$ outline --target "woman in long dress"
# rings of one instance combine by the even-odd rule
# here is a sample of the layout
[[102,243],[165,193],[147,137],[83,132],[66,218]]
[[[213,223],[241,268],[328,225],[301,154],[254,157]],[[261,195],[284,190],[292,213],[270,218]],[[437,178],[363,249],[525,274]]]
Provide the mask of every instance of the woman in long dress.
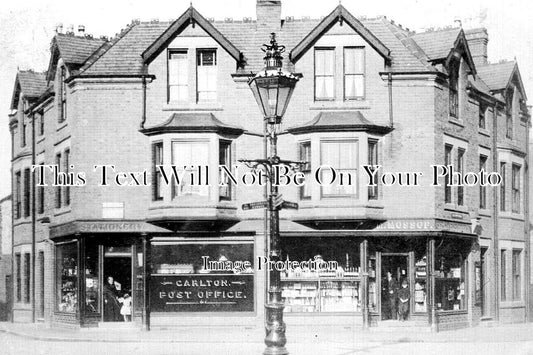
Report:
[[120,310],[120,306],[117,299],[118,297],[118,291],[115,285],[114,278],[110,275],[107,279],[107,282],[104,287],[104,321],[112,322],[121,320]]

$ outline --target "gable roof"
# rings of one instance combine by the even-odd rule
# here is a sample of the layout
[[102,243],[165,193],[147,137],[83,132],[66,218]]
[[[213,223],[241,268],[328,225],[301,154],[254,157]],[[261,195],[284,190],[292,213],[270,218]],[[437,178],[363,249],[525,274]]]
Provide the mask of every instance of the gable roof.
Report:
[[503,62],[484,65],[478,68],[478,74],[492,91],[497,91],[505,89],[509,86],[514,77],[517,77],[519,87],[523,95],[525,96],[525,92],[522,81],[516,61],[503,61]]
[[142,53],[142,57],[145,63],[149,63],[168,46],[171,41],[188,26],[191,25],[197,24],[205,31],[240,64],[243,58],[241,51],[216,29],[213,25],[194,9],[191,5],[178,19],[171,24],[159,38],[155,41]]
[[442,30],[417,33],[411,36],[411,37],[422,49],[431,61],[446,59],[453,48],[461,30],[460,28],[451,28]]
[[390,50],[370,31],[358,20],[341,5],[339,5],[327,16],[304,38],[290,51],[290,58],[293,63],[297,62],[299,58],[313,46],[321,36],[329,30],[338,22],[342,23],[345,22],[353,29],[379,53],[386,61],[390,61]]
[[52,80],[55,75],[55,68],[60,57],[68,68],[72,71],[77,69],[83,65],[88,58],[96,51],[106,43],[106,40],[87,36],[77,36],[69,34],[65,34],[57,33],[52,40],[51,45],[51,54],[47,77],[48,81]]
[[17,109],[19,97],[20,93],[23,93],[26,98],[30,99],[34,99],[38,98],[42,94],[43,94],[47,87],[46,82],[46,72],[37,72],[30,70],[25,71],[19,70],[16,76],[10,108],[13,109]]

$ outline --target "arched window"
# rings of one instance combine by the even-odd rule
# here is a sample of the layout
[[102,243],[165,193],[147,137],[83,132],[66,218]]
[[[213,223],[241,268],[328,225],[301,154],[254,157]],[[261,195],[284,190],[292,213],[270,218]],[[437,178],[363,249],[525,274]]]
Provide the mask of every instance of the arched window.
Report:
[[449,73],[449,113],[451,117],[458,118],[459,107],[458,92],[459,67],[459,62],[453,60],[450,64]]

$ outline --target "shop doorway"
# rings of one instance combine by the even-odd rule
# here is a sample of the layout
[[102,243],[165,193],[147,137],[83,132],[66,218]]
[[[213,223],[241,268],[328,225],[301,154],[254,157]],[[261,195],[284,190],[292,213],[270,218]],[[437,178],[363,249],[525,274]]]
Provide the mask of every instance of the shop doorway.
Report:
[[408,254],[381,254],[381,320],[398,320],[398,310],[399,306],[398,291],[405,280],[408,286],[410,284],[409,259]]
[[113,247],[103,246],[103,275],[102,282],[103,286],[102,303],[102,321],[107,322],[123,322],[126,320],[124,316],[121,312],[122,307],[124,304],[123,298],[127,295],[132,298],[132,250],[131,246],[111,246]]

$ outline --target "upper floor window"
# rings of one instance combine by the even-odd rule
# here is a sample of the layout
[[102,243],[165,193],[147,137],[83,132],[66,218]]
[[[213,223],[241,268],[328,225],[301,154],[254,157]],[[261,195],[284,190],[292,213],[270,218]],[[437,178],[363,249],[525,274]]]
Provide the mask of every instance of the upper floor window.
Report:
[[209,187],[205,182],[207,171],[206,167],[209,165],[209,149],[208,142],[190,141],[174,141],[172,144],[172,164],[176,166],[179,172],[186,171],[178,185],[176,180],[172,185],[172,198],[189,195],[204,196],[209,196]]
[[[457,153],[457,168],[460,173],[461,173],[461,176],[464,176],[464,162],[465,150],[461,148],[458,148]],[[464,185],[463,187],[462,185],[457,187],[457,205],[462,206],[464,205]]]
[[[39,214],[43,214],[44,212],[44,203],[45,189],[44,185],[42,185],[37,187],[37,194],[38,202],[37,213]],[[44,163],[40,163],[40,165],[44,165]],[[40,179],[41,179],[41,177],[37,177]],[[40,170],[43,171],[45,170]]]
[[[452,195],[451,182],[449,177],[447,177],[444,182],[445,196],[445,203],[451,203],[452,201]],[[452,166],[452,152],[453,146],[447,144],[446,146],[445,144],[445,165],[448,167]]]
[[479,114],[478,127],[482,129],[486,129],[486,105],[480,102],[479,105]]
[[188,84],[188,69],[187,50],[172,50],[168,52],[168,91],[167,93],[169,102],[174,101],[188,101],[189,96],[188,93],[189,89]]
[[60,120],[61,122],[67,119],[67,92],[66,83],[65,81],[67,78],[66,68],[63,65],[60,69],[60,96],[59,94],[60,100]]
[[[70,167],[70,149],[66,149],[64,152],[64,171],[68,174]],[[65,197],[64,202],[66,206],[70,205],[70,195],[71,189],[70,191],[70,186],[67,184],[64,191]]]
[[[229,141],[219,140],[219,165],[227,167],[227,169],[231,171],[232,167],[231,150],[231,142]],[[220,178],[219,196],[219,200],[231,200],[232,189],[231,188],[231,181],[227,174],[222,174]]]
[[520,197],[520,176],[521,168],[520,166],[516,164],[512,164],[512,212],[516,213],[520,213],[520,206],[521,202]]
[[315,51],[315,100],[334,100],[335,94],[335,82],[334,78],[335,74],[335,48],[317,48]]
[[15,274],[16,282],[16,302],[21,302],[22,300],[22,280],[21,273],[22,275],[21,268],[21,254],[16,252],[15,257],[15,270],[16,276]]
[[505,100],[506,104],[505,103],[506,124],[506,138],[512,139],[513,137],[513,90],[509,89],[511,90],[508,90],[505,96]]
[[26,101],[24,99],[23,101],[23,111],[21,116],[21,120],[20,139],[20,145],[21,147],[25,147],[27,142],[26,129],[27,131],[27,124],[25,116],[26,105]]
[[522,300],[522,294],[521,271],[521,249],[513,249],[512,252],[512,300]]
[[[61,208],[62,204],[61,186],[56,186],[55,189],[55,208]],[[57,167],[58,172],[62,171],[61,166],[61,153],[57,153],[55,159],[55,163]]]
[[506,250],[501,248],[500,253],[500,297],[501,301],[505,301],[507,298],[507,291],[506,293],[507,287],[507,265]]
[[35,117],[38,127],[38,135],[40,136],[44,135],[44,115],[42,111],[35,113]]
[[330,167],[334,169],[322,169],[321,179],[322,183],[322,196],[329,197],[357,196],[357,185],[356,180],[358,169],[358,142],[355,140],[345,140],[341,141],[321,141],[321,165]]
[[310,199],[311,197],[310,182],[309,184],[311,172],[311,142],[307,141],[299,143],[299,160],[305,163],[301,165],[301,172],[304,174],[306,183],[300,186],[300,199]]
[[162,177],[160,169],[157,167],[163,165],[163,142],[157,142],[152,145],[152,180],[153,178],[152,187],[152,201],[159,201],[163,200],[162,185]]
[[458,84],[459,74],[459,67],[458,63],[452,61],[450,64],[449,85],[449,113],[451,117],[458,118],[459,104]]
[[212,101],[217,99],[217,52],[213,49],[202,49],[197,51],[197,101]]
[[17,171],[16,173],[15,171],[15,194],[14,198],[15,206],[15,219],[21,218],[22,210],[22,200],[21,195],[22,186],[21,171]]
[[24,211],[24,217],[29,217],[30,215],[30,198],[31,178],[30,169],[25,167],[24,172],[24,189],[23,193],[24,195],[24,201],[23,205]]
[[[479,189],[479,208],[482,209],[486,209],[487,207],[487,187],[482,184],[480,184]],[[479,167],[480,171],[482,170],[486,172],[487,166],[487,156],[483,155],[480,155],[479,162]]]
[[345,100],[360,99],[364,97],[364,75],[365,61],[364,63],[365,54],[364,47],[349,47],[344,49],[344,96]]
[[500,210],[502,211],[506,211],[506,163],[504,162],[500,162],[500,173],[501,177],[500,192]]
[[[378,142],[371,139],[368,143],[368,165],[373,166],[379,165],[378,164]],[[378,199],[378,186],[376,183],[375,186],[369,186],[368,189],[368,198],[369,200],[373,200]],[[379,180],[379,178],[375,180]]]

